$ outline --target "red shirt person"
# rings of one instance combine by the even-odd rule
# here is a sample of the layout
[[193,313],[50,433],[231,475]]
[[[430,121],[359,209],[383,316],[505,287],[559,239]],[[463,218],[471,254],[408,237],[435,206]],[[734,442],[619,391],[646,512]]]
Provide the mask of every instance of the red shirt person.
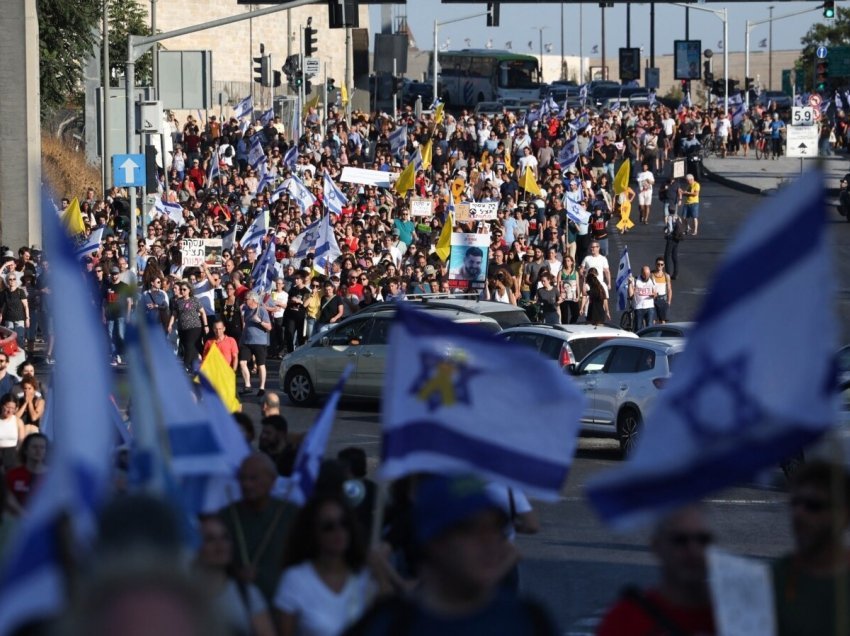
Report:
[[30,498],[47,469],[45,461],[47,452],[48,440],[46,436],[40,433],[32,433],[25,438],[20,449],[21,465],[6,472],[5,478],[7,491],[13,495],[15,501],[22,509],[26,508]]
[[235,338],[225,335],[225,326],[222,321],[216,320],[213,325],[213,333],[214,337],[205,343],[202,355],[202,360],[206,358],[211,348],[214,346],[218,348],[227,363],[235,372],[238,364],[238,345]]

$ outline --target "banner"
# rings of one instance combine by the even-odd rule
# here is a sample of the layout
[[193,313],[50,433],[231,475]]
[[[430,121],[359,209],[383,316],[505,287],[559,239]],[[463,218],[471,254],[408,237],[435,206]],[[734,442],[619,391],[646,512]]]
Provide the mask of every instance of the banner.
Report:
[[358,184],[363,185],[371,185],[385,188],[389,188],[391,184],[390,173],[378,170],[373,170],[349,167],[344,167],[340,179],[341,182]]
[[488,255],[490,243],[490,234],[459,233],[451,233],[451,251],[449,261],[449,286],[453,288],[470,289],[482,289],[485,283],[488,263]]
[[496,220],[497,216],[499,203],[495,201],[491,202],[474,202],[459,204],[455,206],[456,221],[461,222],[484,221]]
[[433,215],[434,203],[432,199],[412,197],[409,204],[412,217],[429,217]]
[[205,263],[210,267],[220,267],[223,265],[222,258],[222,238],[213,239],[187,238],[181,242],[182,263],[184,267],[202,267]]

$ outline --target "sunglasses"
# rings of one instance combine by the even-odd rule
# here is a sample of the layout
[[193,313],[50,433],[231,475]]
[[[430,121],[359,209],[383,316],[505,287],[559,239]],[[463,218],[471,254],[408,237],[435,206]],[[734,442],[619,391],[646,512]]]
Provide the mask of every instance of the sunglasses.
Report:
[[792,508],[801,507],[807,512],[812,513],[819,513],[829,508],[831,502],[827,499],[822,499],[800,496],[793,496],[790,502]]
[[694,543],[702,547],[709,545],[713,542],[714,538],[710,533],[704,532],[697,532],[693,533],[672,533],[669,538],[671,544],[677,547],[684,547],[691,543]]
[[348,529],[348,524],[342,519],[336,519],[334,520],[328,520],[323,522],[319,524],[318,528],[320,532],[325,533],[329,533],[334,531],[338,529]]

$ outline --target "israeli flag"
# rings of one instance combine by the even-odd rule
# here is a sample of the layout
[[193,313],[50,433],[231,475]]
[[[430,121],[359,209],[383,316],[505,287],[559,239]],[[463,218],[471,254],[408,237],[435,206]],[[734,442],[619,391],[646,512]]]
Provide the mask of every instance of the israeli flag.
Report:
[[262,144],[259,139],[259,135],[254,135],[252,142],[250,145],[248,155],[248,161],[251,166],[255,168],[262,162],[266,160],[266,155],[263,149]]
[[268,230],[268,224],[267,213],[264,211],[260,211],[239,241],[239,245],[244,251],[251,246],[258,250],[262,245],[262,241]]
[[576,224],[580,226],[585,225],[589,222],[591,214],[582,206],[565,195],[564,202],[565,207],[568,218]]
[[287,167],[294,172],[296,168],[299,155],[298,148],[297,144],[293,144],[293,146],[287,150],[283,160],[283,164]]
[[214,152],[210,159],[210,162],[207,179],[207,187],[211,187],[213,184],[213,180],[220,177],[220,168],[218,159],[216,154]]
[[730,96],[728,100],[729,105],[733,106],[737,106],[743,104],[743,99],[740,94],[736,94]]
[[347,199],[330,177],[326,171],[323,176],[323,188],[324,202],[329,212],[336,215],[342,214],[342,209],[347,203]]
[[628,292],[629,282],[632,272],[630,264],[630,260],[627,247],[624,247],[619,262],[617,275],[615,281],[615,285],[618,297],[618,310],[623,311],[628,307]]
[[251,273],[251,278],[254,291],[262,295],[269,293],[272,290],[274,281],[277,277],[276,264],[276,242],[273,236],[269,243],[259,259],[255,263]]
[[154,212],[163,216],[172,221],[179,226],[185,225],[184,212],[182,205],[178,203],[174,203],[165,201],[158,197],[154,205]]
[[588,97],[588,84],[582,84],[579,90],[579,97],[583,106],[585,105]]
[[288,186],[287,180],[278,186],[272,193],[270,199],[271,203],[277,202],[280,197],[284,195],[289,195]]
[[407,142],[407,125],[398,127],[390,133],[387,138],[390,145],[391,153],[395,156],[401,156]]
[[737,105],[732,115],[731,121],[732,125],[736,127],[740,125],[743,120],[746,111],[745,107],[743,103]]
[[589,115],[587,111],[583,111],[573,123],[572,121],[569,125],[570,129],[575,133],[581,132],[589,126],[590,120]]
[[615,111],[619,111],[621,107],[620,102],[618,101],[613,103],[610,109],[612,112]]
[[289,250],[290,255],[295,258],[302,259],[312,250],[314,250],[320,239],[320,226],[323,219],[319,219],[309,225],[290,243]]
[[567,140],[558,155],[557,161],[563,171],[565,171],[569,168],[572,167],[579,158],[580,155],[578,147],[577,138],[574,134],[570,139]]
[[291,197],[297,204],[301,210],[302,214],[306,213],[308,209],[316,203],[316,198],[297,176],[293,175],[287,179],[284,183]]
[[798,94],[794,98],[794,106],[797,107],[802,107],[804,103],[804,101],[803,96]]
[[[382,401],[383,458],[379,472],[382,479],[392,480],[417,472],[445,474],[475,472],[484,478],[522,489],[527,494],[550,500],[556,500],[572,463],[579,429],[579,418],[585,407],[585,398],[571,379],[532,350],[506,341],[471,326],[457,324],[420,312],[400,302],[389,338],[389,347]],[[535,404],[535,417],[527,418],[525,403]],[[515,400],[515,395],[524,395],[528,402]]]
[[560,111],[560,107],[550,95],[547,104],[549,114],[554,117],[558,115]]
[[[604,521],[625,528],[726,487],[752,479],[759,471],[775,465],[834,426],[841,419],[834,359],[839,340],[835,311],[836,280],[832,260],[823,175],[815,169],[803,175],[778,198],[769,200],[751,214],[715,273],[714,280],[685,349],[676,362],[674,373],[658,396],[654,410],[643,420],[649,423],[627,463],[598,476],[588,486],[589,501]],[[788,304],[788,290],[796,290],[795,302]],[[782,321],[776,321],[776,307],[783,307]]]
[[284,495],[285,499],[298,506],[302,506],[309,500],[313,493],[332,428],[334,419],[343,388],[353,369],[353,365],[349,364],[345,368],[315,422],[305,436],[299,448],[292,475]]
[[274,108],[270,108],[263,113],[260,118],[261,124],[265,126],[269,125],[274,119]]
[[233,229],[223,236],[222,241],[222,250],[232,251],[237,243],[236,242],[236,235],[238,227],[238,224],[234,222]]
[[262,192],[267,188],[271,189],[274,183],[275,175],[269,171],[267,161],[263,160],[258,166],[259,178],[256,192]]
[[76,259],[80,260],[95,253],[101,247],[104,228],[100,228],[92,232],[84,243],[75,248],[74,253]]
[[[108,353],[100,319],[91,304],[80,300],[89,297],[90,291],[81,273],[77,257],[57,217],[46,207],[42,210],[47,252],[51,258],[50,285],[56,306],[63,309],[52,314],[56,330],[54,380],[50,397],[55,412],[63,414],[60,422],[55,421],[49,468],[40,487],[32,493],[26,516],[21,517],[0,558],[0,634],[12,634],[29,621],[59,617],[68,605],[67,548],[75,559],[85,562],[95,535],[99,510],[110,492],[114,435],[110,412],[112,376],[107,365]],[[47,206],[51,196],[45,190],[41,199]]]
[[319,226],[319,232],[314,255],[314,264],[325,272],[329,272],[331,264],[342,254],[335,236],[331,222],[331,216],[328,214],[321,219]]
[[248,118],[252,116],[254,108],[252,97],[248,96],[241,100],[236,106],[234,110],[234,116],[238,119]]

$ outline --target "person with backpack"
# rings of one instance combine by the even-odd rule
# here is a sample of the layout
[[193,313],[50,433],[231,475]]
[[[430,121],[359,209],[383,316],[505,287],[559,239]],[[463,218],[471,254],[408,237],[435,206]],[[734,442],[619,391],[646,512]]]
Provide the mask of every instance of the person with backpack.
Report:
[[680,243],[685,237],[685,224],[682,218],[678,214],[678,209],[674,208],[672,214],[668,215],[664,233],[666,241],[664,259],[667,272],[672,280],[676,280],[679,268],[678,261],[678,252]]

